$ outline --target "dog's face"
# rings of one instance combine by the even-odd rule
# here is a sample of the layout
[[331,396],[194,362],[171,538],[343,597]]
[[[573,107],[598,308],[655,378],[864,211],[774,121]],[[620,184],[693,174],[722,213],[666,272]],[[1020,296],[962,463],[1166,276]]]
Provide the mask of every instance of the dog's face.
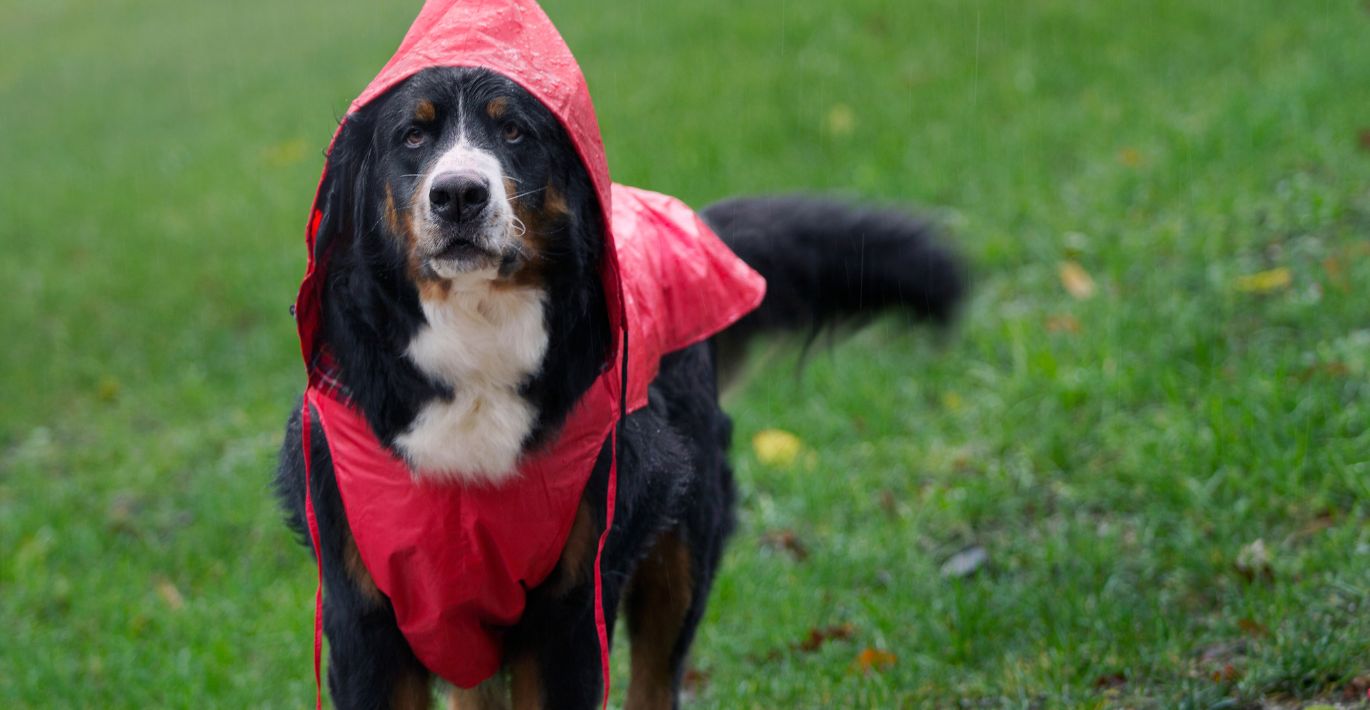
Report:
[[473,69],[437,68],[423,71],[386,94],[366,109],[365,127],[371,142],[363,181],[380,206],[380,221],[405,257],[408,274],[426,295],[435,285],[445,291],[453,282],[502,280],[525,281],[541,279],[571,210],[567,197],[567,183],[584,174],[574,150],[554,115],[516,83],[491,72]]

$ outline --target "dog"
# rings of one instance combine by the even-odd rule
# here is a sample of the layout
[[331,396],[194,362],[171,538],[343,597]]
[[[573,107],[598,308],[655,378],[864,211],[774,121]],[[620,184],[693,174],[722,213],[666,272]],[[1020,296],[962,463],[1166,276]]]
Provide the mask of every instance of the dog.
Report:
[[[349,397],[387,449],[445,485],[498,485],[517,459],[550,443],[609,355],[612,338],[598,266],[605,250],[604,219],[585,168],[557,116],[520,85],[489,69],[439,67],[420,71],[349,116],[327,156],[320,220],[337,238],[323,290],[322,332]],[[719,405],[720,374],[735,370],[751,340],[766,333],[809,333],[895,311],[932,324],[950,322],[967,288],[965,269],[927,222],[902,212],[809,195],[731,198],[700,210],[703,221],[768,284],[762,304],[722,333],[665,356],[651,385],[649,405],[624,417],[618,425],[617,490],[612,527],[602,552],[603,608],[611,631],[617,614],[626,615],[632,661],[626,708],[675,707],[686,659],[734,523],[735,486],[728,458],[732,423]],[[573,527],[552,575],[529,592],[525,612],[505,636],[503,673],[474,690],[453,689],[456,707],[478,707],[510,695],[517,707],[594,708],[602,692],[591,569],[604,520],[611,454],[606,443],[583,494]],[[311,495],[317,519],[331,698],[341,708],[427,707],[432,675],[407,646],[389,599],[378,590],[353,541],[317,415],[310,430]],[[286,426],[275,485],[290,526],[306,540],[306,482],[301,407],[298,403]]]

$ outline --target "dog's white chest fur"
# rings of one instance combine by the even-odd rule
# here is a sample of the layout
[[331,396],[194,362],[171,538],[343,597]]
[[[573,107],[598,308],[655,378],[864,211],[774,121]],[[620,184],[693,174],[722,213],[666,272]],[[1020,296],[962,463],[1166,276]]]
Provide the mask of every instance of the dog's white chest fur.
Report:
[[541,290],[528,288],[494,289],[485,274],[470,274],[455,280],[445,300],[421,301],[427,324],[410,343],[406,354],[423,373],[452,386],[452,400],[435,399],[424,406],[407,431],[395,439],[398,448],[421,475],[473,482],[498,482],[513,474],[524,442],[534,423],[537,412],[520,394],[519,387],[541,367],[547,344],[543,304],[545,296]]

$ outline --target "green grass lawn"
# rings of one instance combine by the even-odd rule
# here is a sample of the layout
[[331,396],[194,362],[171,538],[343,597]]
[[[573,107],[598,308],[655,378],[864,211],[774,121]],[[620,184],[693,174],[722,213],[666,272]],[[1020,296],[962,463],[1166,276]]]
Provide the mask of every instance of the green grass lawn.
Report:
[[[1079,0],[548,1],[588,74],[617,180],[676,194],[696,205],[737,193],[808,187],[922,205],[948,224],[977,272],[976,294],[960,330],[939,339],[889,320],[807,360],[785,349],[734,396],[742,518],[694,652],[692,707],[1230,707],[1363,698],[1370,676],[1370,8],[1359,0],[1122,3]],[[0,707],[304,707],[312,698],[310,638],[314,567],[281,524],[268,485],[282,420],[303,378],[288,308],[303,268],[302,227],[335,118],[396,45],[418,3],[9,0],[0,6],[0,533]],[[804,444],[793,462],[762,463],[750,443],[765,428],[792,431]],[[939,573],[952,554],[978,545],[989,561],[965,578]]]

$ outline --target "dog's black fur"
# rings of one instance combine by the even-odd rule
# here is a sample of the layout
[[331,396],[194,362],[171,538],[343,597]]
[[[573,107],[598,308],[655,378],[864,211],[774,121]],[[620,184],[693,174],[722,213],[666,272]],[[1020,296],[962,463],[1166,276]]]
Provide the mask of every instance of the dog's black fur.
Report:
[[[718,371],[752,336],[771,330],[806,330],[897,309],[919,319],[946,322],[966,289],[960,263],[936,243],[929,225],[896,211],[864,208],[825,198],[733,198],[700,213],[734,251],[767,279],[768,293],[762,306],[718,337],[666,356],[650,391],[650,405],[621,421],[617,510],[603,558],[604,611],[611,624],[623,603],[634,650],[629,707],[674,705],[687,653],[733,523],[734,485],[726,456],[732,424],[718,405]],[[439,116],[420,128],[436,137],[462,105],[468,122],[486,122],[476,109],[499,97],[509,102],[503,120],[517,121],[522,140],[498,142],[499,123],[487,127],[505,170],[523,185],[548,185],[548,189],[515,198],[515,209],[540,232],[535,266],[525,275],[546,290],[545,323],[550,340],[541,369],[522,386],[522,396],[536,408],[537,419],[525,451],[551,439],[572,406],[601,370],[610,342],[597,266],[603,247],[602,217],[590,181],[562,127],[540,103],[507,79],[481,69],[432,69],[421,73],[349,117],[329,156],[317,253],[328,255],[322,340],[339,369],[338,376],[383,443],[391,447],[427,400],[451,395],[449,386],[426,377],[405,357],[406,346],[424,324],[420,295],[431,277],[408,251],[404,220],[394,218],[394,203],[409,203],[427,153],[412,149],[414,101],[430,101]],[[316,425],[311,434],[313,485],[323,559],[329,690],[338,707],[383,707],[426,704],[429,674],[414,657],[397,628],[392,608],[359,564],[333,476],[323,430]],[[514,697],[543,706],[594,708],[601,693],[589,549],[604,521],[608,441],[582,500],[582,512],[557,571],[530,595],[525,617],[507,636]],[[276,483],[290,526],[304,535],[304,480],[299,403],[287,423]]]

